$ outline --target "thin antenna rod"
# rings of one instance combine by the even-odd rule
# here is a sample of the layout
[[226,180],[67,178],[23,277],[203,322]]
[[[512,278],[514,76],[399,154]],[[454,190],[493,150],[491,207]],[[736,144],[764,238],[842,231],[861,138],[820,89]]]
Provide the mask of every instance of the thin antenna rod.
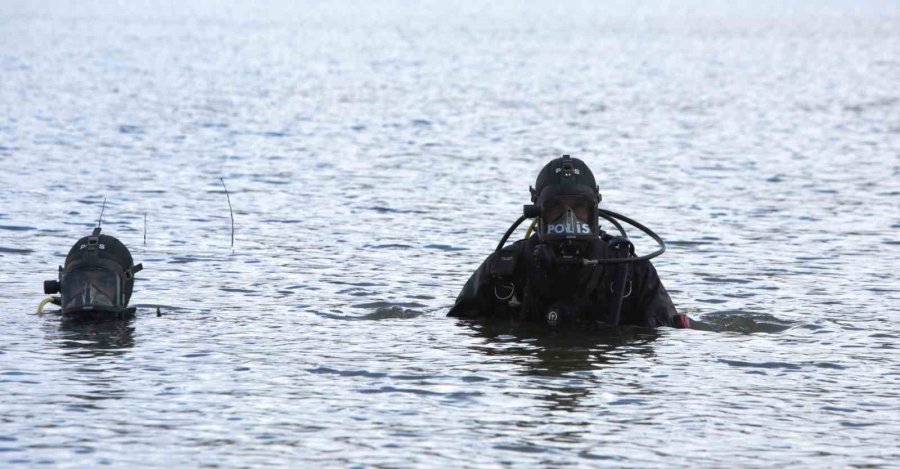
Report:
[[144,246],[146,246],[147,242],[147,214],[145,211],[144,218]]
[[225,191],[231,217],[231,244],[232,250],[234,247],[234,219],[232,205],[231,205],[229,193],[225,184],[224,179],[220,177],[221,182]]
[[98,227],[101,227],[102,225],[102,219],[105,209],[106,202],[107,200],[105,196],[104,199],[101,210],[100,216],[98,220]]

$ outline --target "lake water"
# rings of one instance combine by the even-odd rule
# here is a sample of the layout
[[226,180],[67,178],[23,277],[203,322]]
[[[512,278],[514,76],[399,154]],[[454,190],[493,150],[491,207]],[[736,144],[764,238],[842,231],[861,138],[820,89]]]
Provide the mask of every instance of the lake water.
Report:
[[[4,467],[189,466],[641,466],[892,466],[900,459],[900,182],[900,5],[894,2],[640,2],[423,2],[261,2],[241,6],[212,2],[15,2],[0,4],[0,453]],[[649,224],[669,242],[670,250],[654,262],[679,309],[700,321],[702,330],[619,330],[591,335],[459,322],[444,317],[463,283],[519,214],[540,166],[564,152],[583,159],[596,171],[605,206]],[[132,302],[141,309],[131,322],[77,326],[33,311],[69,247],[95,225],[105,196],[104,232],[121,238],[143,266]],[[228,204],[219,178],[225,179],[234,209],[235,237],[233,249]],[[652,250],[652,243],[639,237],[638,250]]]

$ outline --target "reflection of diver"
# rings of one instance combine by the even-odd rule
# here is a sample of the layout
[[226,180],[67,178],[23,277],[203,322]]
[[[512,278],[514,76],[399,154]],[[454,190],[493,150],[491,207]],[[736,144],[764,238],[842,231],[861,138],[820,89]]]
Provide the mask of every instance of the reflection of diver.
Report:
[[65,265],[60,267],[58,280],[44,281],[44,293],[51,294],[59,293],[60,297],[51,297],[44,300],[38,308],[39,313],[47,303],[59,304],[62,315],[69,318],[94,320],[103,319],[120,319],[133,316],[136,308],[127,307],[132,294],[134,282],[134,274],[142,270],[142,264],[135,265],[127,247],[114,237],[100,234],[101,228],[97,227],[91,235],[81,238],[70,250],[65,260]]
[[[599,208],[601,196],[593,174],[583,161],[565,155],[551,161],[542,169],[532,190],[532,205],[525,206],[525,213],[507,232],[495,251],[479,267],[464,286],[448,316],[461,318],[506,317],[555,326],[568,323],[580,327],[597,324],[616,326],[620,325],[689,327],[688,317],[678,313],[649,260],[665,251],[665,245],[657,235],[642,225],[624,216]],[[652,254],[638,257],[618,219],[643,230],[660,244],[660,249]],[[536,218],[526,238],[504,247],[505,241],[526,218]],[[599,229],[599,218],[605,218],[617,228],[622,236],[611,236]],[[535,227],[535,236],[528,236]]]
[[[629,326],[588,331],[572,328],[548,328],[541,324],[500,320],[485,322],[463,322],[479,337],[486,339],[484,344],[473,348],[479,352],[492,357],[502,357],[506,361],[522,367],[527,375],[566,379],[546,381],[547,387],[541,397],[548,402],[550,408],[560,410],[573,410],[579,406],[578,402],[602,387],[600,378],[592,373],[578,373],[586,371],[595,371],[609,365],[622,362],[632,357],[654,357],[653,343],[659,336],[655,329]],[[575,382],[569,378],[579,378]]]
[[632,346],[628,351],[645,356],[653,355],[652,347],[640,347],[656,340],[660,335],[652,328],[629,326],[614,328],[605,328],[591,331],[571,328],[559,329],[550,329],[534,323],[506,321],[492,321],[490,322],[470,322],[464,323],[479,336],[489,340],[491,345],[501,336],[515,338],[511,343],[521,343],[523,347],[499,347],[487,346],[478,350],[489,355],[502,355],[526,359],[523,363],[527,365],[531,374],[558,376],[568,372],[587,370],[609,363],[613,357],[612,352],[623,346]]
[[66,356],[81,357],[112,356],[123,354],[125,349],[133,348],[135,344],[134,337],[134,327],[131,320],[100,322],[89,322],[65,317],[59,325],[60,340],[59,341],[61,348],[66,349]]

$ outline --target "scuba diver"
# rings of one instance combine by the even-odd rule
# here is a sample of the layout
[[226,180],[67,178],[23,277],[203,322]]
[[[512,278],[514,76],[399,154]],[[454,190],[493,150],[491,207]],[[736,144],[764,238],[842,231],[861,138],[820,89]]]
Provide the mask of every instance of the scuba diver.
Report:
[[68,253],[64,266],[59,267],[58,279],[43,282],[45,294],[60,294],[60,296],[45,298],[37,309],[39,315],[46,304],[51,303],[60,306],[62,315],[67,318],[92,320],[121,319],[134,316],[136,308],[127,306],[132,294],[135,274],[143,269],[142,264],[134,265],[133,258],[125,245],[113,236],[101,234],[101,227],[96,227],[91,234],[78,240]]
[[[522,216],[509,228],[493,253],[486,259],[465,284],[447,316],[467,319],[494,317],[542,323],[552,326],[568,325],[578,327],[631,325],[649,327],[667,326],[690,329],[690,320],[686,315],[678,313],[649,260],[663,253],[666,246],[660,237],[639,223],[627,217],[599,207],[602,197],[592,172],[582,160],[564,155],[547,164],[540,172],[534,187],[530,188],[532,205],[526,205]],[[659,249],[650,255],[637,256],[619,220],[632,225],[649,235],[659,244]],[[515,229],[527,218],[535,218],[524,239],[504,247],[506,241]],[[607,219],[617,230],[620,236],[613,236],[600,229],[599,218]]]

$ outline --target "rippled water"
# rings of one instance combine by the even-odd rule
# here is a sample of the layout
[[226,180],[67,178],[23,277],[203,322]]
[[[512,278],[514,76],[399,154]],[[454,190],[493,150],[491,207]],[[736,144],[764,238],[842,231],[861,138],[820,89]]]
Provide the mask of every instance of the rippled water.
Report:
[[[900,238],[900,11],[896,3],[821,1],[804,6],[775,4],[499,2],[457,5],[404,2],[235,6],[177,2],[150,5],[13,1],[0,4],[0,310],[0,465],[255,466],[270,464],[413,466],[806,466],[894,465],[900,456],[900,331]],[[619,330],[592,336],[501,325],[468,324],[443,317],[461,286],[527,201],[527,188],[544,162],[566,151],[595,167],[606,205],[649,224],[671,243],[669,252],[655,263],[676,304],[710,330]],[[53,315],[34,316],[43,280],[52,278],[70,245],[94,225],[104,197],[109,197],[103,228],[123,240],[144,265],[133,300],[141,309],[132,322],[101,325],[66,324]],[[235,210],[235,246],[230,247],[230,217],[219,178],[226,180]]]

